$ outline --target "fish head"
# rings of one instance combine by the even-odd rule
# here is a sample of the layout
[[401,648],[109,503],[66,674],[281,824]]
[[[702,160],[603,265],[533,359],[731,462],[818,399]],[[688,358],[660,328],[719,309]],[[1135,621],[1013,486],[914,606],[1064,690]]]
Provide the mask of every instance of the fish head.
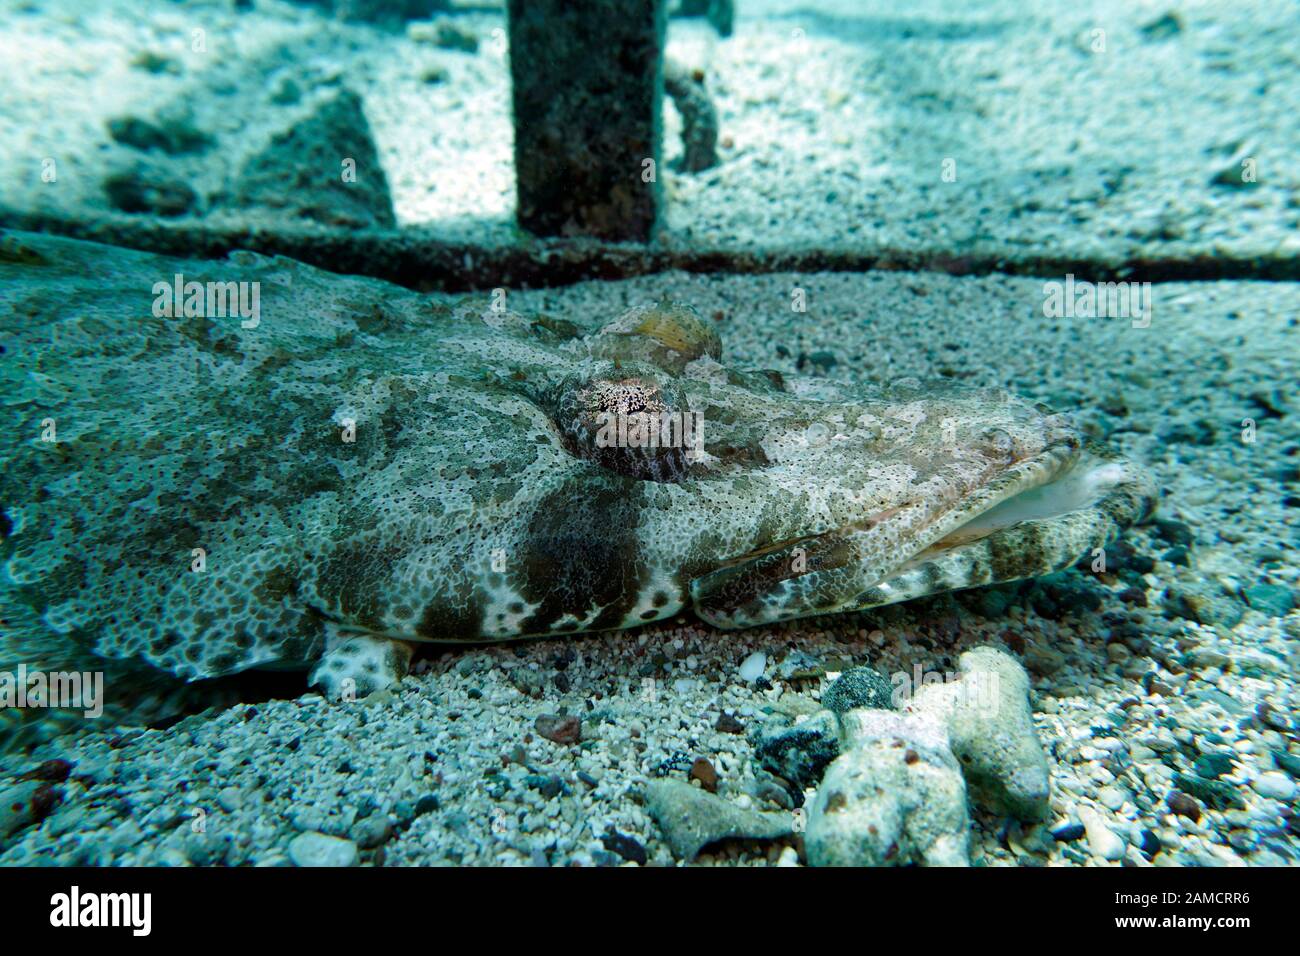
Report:
[[[903,380],[877,385],[854,385],[727,368],[716,350],[699,349],[685,361],[655,361],[654,348],[626,333],[612,344],[603,329],[589,351],[610,358],[569,379],[561,419],[574,422],[574,409],[586,410],[574,452],[652,490],[639,492],[640,547],[660,594],[675,584],[702,619],[718,627],[736,628],[813,615],[868,608],[962,588],[1021,579],[1066,568],[1151,512],[1155,491],[1143,469],[1088,441],[1071,418],[1003,389]],[[597,440],[597,424],[630,409],[653,422],[614,442]],[[669,320],[641,317],[638,324],[655,339]]]

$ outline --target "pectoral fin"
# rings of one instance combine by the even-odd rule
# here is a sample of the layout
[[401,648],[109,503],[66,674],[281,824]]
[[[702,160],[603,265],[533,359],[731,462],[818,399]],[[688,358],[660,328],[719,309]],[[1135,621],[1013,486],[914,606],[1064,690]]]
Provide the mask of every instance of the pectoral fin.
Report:
[[754,626],[779,620],[836,610],[839,602],[861,591],[864,571],[853,534],[835,531],[770,548],[730,563],[693,581],[691,591],[696,615],[715,626],[728,629]]

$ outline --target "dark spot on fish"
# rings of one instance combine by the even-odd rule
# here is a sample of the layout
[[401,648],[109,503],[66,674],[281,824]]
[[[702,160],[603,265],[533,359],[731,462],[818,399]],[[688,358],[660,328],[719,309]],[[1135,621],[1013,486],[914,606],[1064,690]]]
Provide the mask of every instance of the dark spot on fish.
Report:
[[285,567],[281,566],[268,571],[264,576],[261,583],[261,593],[256,594],[259,600],[271,602],[277,602],[297,593],[298,579],[294,573]]
[[340,543],[322,564],[317,581],[317,590],[324,596],[333,600],[348,623],[375,630],[382,630],[377,578],[396,563],[403,555],[401,547],[363,540]]
[[212,655],[207,662],[207,667],[210,673],[217,674],[226,674],[234,672],[243,659],[243,655],[232,648]]
[[168,630],[151,642],[151,648],[155,654],[160,654],[173,649],[178,646],[182,639],[180,633],[174,630]]
[[1022,533],[993,535],[988,538],[988,552],[993,580],[1013,580],[1022,576],[1025,569],[1040,566],[1042,559],[1041,551],[1036,540],[1030,539]]
[[483,610],[467,594],[462,601],[450,602],[440,602],[427,606],[415,631],[417,635],[426,639],[439,641],[474,640],[482,635]]
[[636,533],[646,494],[639,480],[594,469],[572,478],[539,501],[528,525],[530,532],[521,547],[521,563],[524,575],[521,590],[528,603],[538,606],[521,624],[522,633],[545,633],[568,614],[583,619],[594,605],[602,609],[589,629],[619,627],[635,603],[646,573]]

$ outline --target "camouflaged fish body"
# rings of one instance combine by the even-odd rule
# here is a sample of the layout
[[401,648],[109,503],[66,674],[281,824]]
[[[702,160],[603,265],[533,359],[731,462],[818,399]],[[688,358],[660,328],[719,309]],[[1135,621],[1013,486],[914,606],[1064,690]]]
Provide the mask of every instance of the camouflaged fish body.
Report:
[[[925,594],[1036,575],[1065,567],[1145,515],[1153,488],[1140,469],[1085,444],[1066,419],[1000,390],[902,383],[878,390],[728,368],[716,332],[686,306],[660,302],[584,324],[493,309],[486,300],[449,307],[377,281],[337,277],[287,260],[238,253],[225,262],[188,262],[52,238],[22,237],[42,262],[0,261],[5,396],[11,420],[2,435],[3,598],[7,616],[26,623],[1,646],[9,660],[49,666],[90,655],[134,661],[190,681],[260,667],[312,666],[329,689],[348,677],[371,690],[403,672],[407,641],[479,641],[636,626],[692,608],[722,628],[880,605]],[[189,282],[260,282],[260,322],[244,329],[236,317],[155,317],[151,287],[178,272]],[[700,424],[698,447],[619,447],[600,432],[614,413],[691,416]]]

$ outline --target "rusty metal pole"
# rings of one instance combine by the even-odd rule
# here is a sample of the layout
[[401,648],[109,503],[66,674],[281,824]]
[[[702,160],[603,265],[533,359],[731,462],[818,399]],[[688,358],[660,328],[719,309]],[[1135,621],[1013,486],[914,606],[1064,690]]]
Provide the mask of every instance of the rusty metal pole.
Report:
[[666,26],[665,0],[507,0],[514,115],[518,221],[521,227],[539,236],[583,236],[618,241],[647,241],[653,236],[662,206],[659,180],[664,47]]

